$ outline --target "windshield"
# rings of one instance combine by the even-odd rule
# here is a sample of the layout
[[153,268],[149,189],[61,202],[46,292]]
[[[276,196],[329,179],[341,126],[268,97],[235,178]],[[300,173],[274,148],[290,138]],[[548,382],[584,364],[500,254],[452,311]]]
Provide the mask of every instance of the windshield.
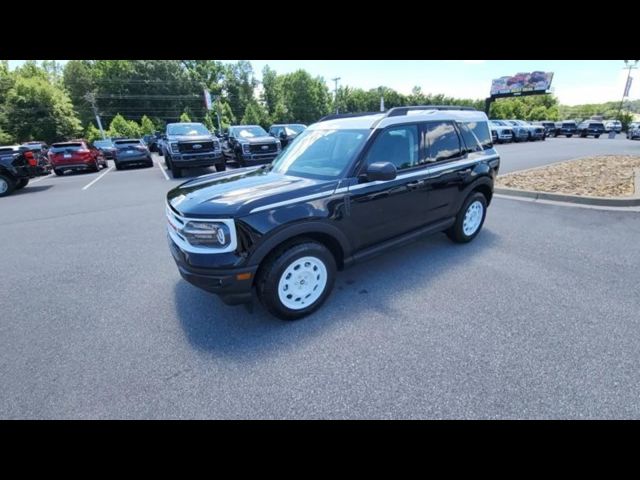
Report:
[[117,148],[122,148],[136,146],[142,145],[141,144],[140,140],[123,140],[119,141],[116,141],[115,144]]
[[291,144],[273,163],[272,171],[283,174],[323,179],[334,179],[339,177],[346,169],[365,142],[371,131],[364,129],[341,129],[337,130],[306,130],[298,136]]
[[235,127],[231,129],[234,135],[240,138],[252,138],[257,137],[268,136],[267,132],[263,128],[259,126],[249,126],[245,127]]
[[113,145],[112,141],[108,140],[99,140],[94,142],[94,145],[99,148],[104,148],[113,147]]
[[490,124],[493,126],[505,126],[505,124],[503,122],[499,121],[490,121]]
[[289,135],[293,135],[298,134],[305,130],[306,127],[303,125],[294,125],[296,124],[292,125],[285,126],[285,130],[288,136]]
[[210,132],[206,129],[204,125],[195,123],[197,124],[171,124],[167,126],[167,135],[190,136],[206,135],[210,135]]

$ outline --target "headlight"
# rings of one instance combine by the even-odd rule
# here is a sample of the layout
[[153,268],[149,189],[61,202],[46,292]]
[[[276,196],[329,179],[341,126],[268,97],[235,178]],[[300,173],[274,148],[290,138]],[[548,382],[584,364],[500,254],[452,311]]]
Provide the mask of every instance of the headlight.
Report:
[[276,140],[277,150],[280,151],[282,147],[281,146],[281,142],[280,140]]
[[246,154],[250,153],[250,145],[248,143],[244,143],[242,146],[243,153],[247,153]]
[[231,234],[227,225],[223,223],[217,222],[189,221],[180,232],[192,246],[200,246],[220,248],[228,246],[231,240]]
[[170,144],[172,152],[173,153],[179,153],[179,148],[178,143],[172,143]]

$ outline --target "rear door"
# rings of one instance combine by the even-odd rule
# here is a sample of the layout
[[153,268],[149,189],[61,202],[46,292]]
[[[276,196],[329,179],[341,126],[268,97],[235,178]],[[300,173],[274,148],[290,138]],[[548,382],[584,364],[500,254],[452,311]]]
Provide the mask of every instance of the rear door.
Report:
[[430,223],[455,215],[453,209],[467,177],[471,174],[472,168],[464,165],[468,159],[467,149],[460,136],[457,125],[452,121],[436,121],[423,124],[422,131],[426,153],[426,161],[429,173],[425,181],[429,201],[425,207],[425,220]]

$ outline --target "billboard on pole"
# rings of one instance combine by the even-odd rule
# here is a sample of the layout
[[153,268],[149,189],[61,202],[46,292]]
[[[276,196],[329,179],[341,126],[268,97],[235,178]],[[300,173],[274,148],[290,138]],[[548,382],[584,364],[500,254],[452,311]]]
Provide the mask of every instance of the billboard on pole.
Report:
[[513,76],[506,76],[492,80],[490,96],[498,95],[515,96],[525,93],[534,92],[545,93],[550,87],[553,76],[553,72],[534,71],[530,73],[519,73]]

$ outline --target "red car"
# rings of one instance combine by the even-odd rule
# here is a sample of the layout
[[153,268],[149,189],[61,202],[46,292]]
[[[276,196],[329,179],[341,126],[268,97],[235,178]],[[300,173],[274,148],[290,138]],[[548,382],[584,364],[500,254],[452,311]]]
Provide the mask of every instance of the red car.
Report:
[[99,171],[101,166],[108,167],[108,163],[102,152],[91,143],[85,140],[70,141],[52,144],[49,153],[49,159],[52,164],[55,175],[63,175],[66,171],[73,170],[87,170],[95,172]]

